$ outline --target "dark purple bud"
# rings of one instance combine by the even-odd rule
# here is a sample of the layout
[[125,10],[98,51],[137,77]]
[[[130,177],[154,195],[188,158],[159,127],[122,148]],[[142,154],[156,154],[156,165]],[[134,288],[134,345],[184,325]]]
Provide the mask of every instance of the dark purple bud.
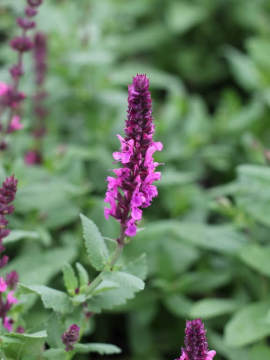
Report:
[[6,140],[5,142],[4,140],[0,142],[0,151],[2,151],[6,150],[8,146]]
[[17,64],[17,65],[12,66],[9,71],[10,71],[11,76],[16,79],[23,75],[24,73],[22,67],[23,66],[21,66]]
[[34,28],[36,25],[36,23],[35,22],[30,20],[26,18],[17,18],[17,23],[22,29],[27,30]]
[[6,275],[6,284],[12,289],[14,289],[16,286],[18,282],[19,278],[18,273],[16,271],[12,271]]
[[20,52],[25,52],[31,50],[33,47],[33,43],[30,38],[29,38],[25,36],[20,36],[22,37],[15,37],[15,38],[11,40],[10,44],[13,49]]
[[27,7],[25,10],[25,15],[29,17],[34,17],[38,12],[37,10],[31,7]]
[[42,4],[43,0],[27,0],[29,5],[29,6],[36,7],[40,6]]
[[33,136],[36,138],[41,138],[46,135],[47,130],[45,126],[41,126],[37,128],[33,131]]
[[14,176],[13,175],[5,179],[2,185],[2,188],[0,188],[0,204],[8,204],[12,202],[15,198],[16,193],[17,189],[17,184],[18,180],[14,178]]
[[17,334],[18,333],[22,333],[21,334],[25,332],[25,330],[22,326],[18,326],[16,329]]
[[0,260],[0,268],[2,268],[8,263],[9,259],[10,258],[6,255],[4,255]]
[[75,324],[73,324],[68,328],[67,332],[66,330],[62,336],[62,341],[65,346],[66,346],[65,350],[67,351],[71,351],[73,350],[73,346],[79,339],[79,337],[80,327]]
[[39,151],[35,150],[30,150],[25,154],[24,159],[25,164],[31,166],[36,165],[40,165],[42,162],[43,161],[42,156]]

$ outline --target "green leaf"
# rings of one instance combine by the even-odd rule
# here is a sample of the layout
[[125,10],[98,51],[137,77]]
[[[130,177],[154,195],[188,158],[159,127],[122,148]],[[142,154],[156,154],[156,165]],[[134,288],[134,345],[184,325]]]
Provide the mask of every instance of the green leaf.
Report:
[[270,350],[269,346],[263,344],[259,344],[252,347],[252,348],[250,352],[251,356],[251,359],[261,360],[265,360],[270,359]]
[[95,312],[99,312],[103,309],[111,309],[119,305],[125,304],[127,300],[132,299],[137,291],[143,290],[144,286],[144,282],[139,278],[133,275],[123,272],[116,272],[108,272],[103,275],[103,280],[115,283],[118,287],[94,296],[88,301],[89,309]]
[[147,275],[147,263],[146,254],[143,254],[136,259],[130,262],[125,266],[124,270],[129,273],[140,278],[140,279],[145,280]]
[[226,299],[222,299],[216,298],[218,299],[204,299],[195,303],[191,308],[190,311],[190,316],[193,318],[198,318],[207,319],[218,316],[226,314],[233,312],[239,307],[239,303],[233,300]]
[[13,333],[5,334],[2,347],[6,356],[10,359],[17,359],[20,354],[20,360],[34,360],[39,359],[43,351],[44,347],[44,343],[47,336],[46,330],[30,334],[25,333],[23,334]]
[[45,350],[44,355],[45,359],[54,360],[66,360],[66,351],[63,349],[50,349],[46,351]]
[[111,344],[97,343],[90,343],[86,344],[77,344],[74,346],[75,352],[75,353],[86,354],[90,352],[96,352],[100,354],[101,355],[106,355],[117,354],[121,353],[121,349],[120,348],[116,346]]
[[188,317],[190,313],[190,311],[192,307],[192,302],[186,297],[182,295],[174,294],[172,294],[164,298],[164,304],[166,307],[172,314],[184,319]]
[[174,229],[175,233],[182,239],[194,245],[196,245],[202,248],[210,249],[218,251],[222,253],[226,253],[233,254],[240,250],[247,241],[244,235],[240,232],[236,230],[233,226],[227,225],[208,225],[197,223],[179,223]]
[[196,4],[175,1],[170,3],[168,7],[167,22],[169,27],[173,32],[182,34],[189,30],[196,25],[203,21],[207,15],[205,7],[194,5]]
[[5,245],[11,243],[16,242],[23,239],[39,239],[40,237],[39,233],[33,231],[17,230],[12,230],[9,235],[5,238],[4,238],[3,242]]
[[20,274],[20,281],[25,284],[29,285],[35,283],[41,284],[45,284],[57,273],[61,270],[65,263],[72,261],[76,255],[76,248],[70,247],[61,247],[50,250],[45,250],[40,248],[37,244],[32,242],[29,246],[26,246],[23,252],[17,257],[9,263],[5,269],[5,273],[10,271],[15,270]]
[[233,73],[235,77],[239,84],[249,91],[258,88],[260,84],[260,75],[256,66],[252,60],[247,56],[243,54],[237,50],[232,48],[227,48],[226,52],[226,56],[229,61]]
[[53,289],[46,286],[40,285],[35,285],[29,286],[21,284],[20,283],[20,288],[26,291],[26,292],[35,293],[39,295],[40,296],[43,303],[44,307],[48,309],[52,309],[56,312],[62,313],[63,314],[72,312],[73,308],[72,304],[69,298],[65,293],[58,290]]
[[63,271],[63,274],[65,286],[67,290],[70,295],[74,295],[75,293],[76,288],[78,288],[78,281],[74,271],[71,265],[69,264],[65,264],[65,265],[62,271]]
[[81,218],[83,229],[83,234],[88,257],[92,266],[97,270],[102,270],[108,260],[108,251],[105,242],[96,225],[88,218],[81,214],[80,216]]
[[239,185],[239,189],[236,195],[236,201],[238,206],[246,211],[253,218],[258,221],[265,225],[270,226],[270,218],[268,215],[270,211],[270,170],[267,166],[243,165],[237,168],[238,177],[237,181]]
[[66,329],[63,320],[59,314],[52,313],[48,319],[46,328],[48,333],[48,337],[46,341],[49,344],[51,348],[59,348],[63,347],[61,336],[64,332]]
[[83,267],[83,265],[78,262],[77,261],[76,266],[78,272],[80,285],[80,288],[83,292],[83,289],[87,287],[89,283],[89,278],[87,270]]
[[270,335],[270,325],[267,321],[267,314],[270,308],[270,303],[266,302],[260,302],[246,306],[237,312],[226,325],[225,330],[225,340],[228,345],[234,347],[238,347],[247,345],[253,343],[262,339]]
[[262,274],[268,276],[270,276],[270,247],[268,246],[262,246],[254,244],[252,244],[243,248],[239,254],[240,259],[243,261],[248,265]]

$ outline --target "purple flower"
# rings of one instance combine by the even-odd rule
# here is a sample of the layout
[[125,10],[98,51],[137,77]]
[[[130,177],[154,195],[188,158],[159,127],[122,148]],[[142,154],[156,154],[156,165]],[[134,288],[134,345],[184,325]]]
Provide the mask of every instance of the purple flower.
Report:
[[29,6],[33,7],[37,7],[41,5],[43,1],[44,0],[27,0],[27,1],[29,5]]
[[24,72],[21,65],[16,64],[11,67],[9,71],[11,75],[14,79],[17,79],[24,74]]
[[31,7],[26,7],[25,11],[25,15],[29,17],[34,17],[38,12],[37,10]]
[[42,162],[42,155],[36,150],[30,150],[25,154],[24,159],[25,164],[30,166],[35,165],[40,165]]
[[178,360],[212,360],[216,354],[215,350],[208,351],[208,345],[206,337],[206,331],[202,322],[200,319],[189,321],[186,322],[185,339],[184,343],[186,348],[182,348],[182,352],[181,356]]
[[151,95],[149,89],[149,81],[146,75],[137,75],[128,89],[128,116],[126,121],[125,134],[125,139],[118,135],[121,146],[121,151],[113,153],[114,160],[121,162],[123,167],[113,170],[116,177],[107,177],[108,187],[106,194],[105,202],[109,203],[110,208],[105,208],[104,212],[106,219],[110,216],[114,217],[121,225],[123,233],[128,236],[136,236],[137,224],[142,218],[142,209],[150,206],[152,199],[158,195],[157,189],[153,182],[159,180],[161,176],[160,172],[154,172],[159,163],[153,161],[153,152],[162,150],[162,143],[153,141],[154,126],[152,116],[152,106]]
[[15,50],[19,52],[25,52],[31,50],[33,47],[33,43],[30,38],[29,38],[25,36],[19,36],[14,38],[13,38],[10,43],[11,47]]
[[73,324],[63,333],[62,337],[62,341],[65,346],[66,346],[65,350],[68,351],[69,351],[73,350],[73,346],[79,339],[79,337],[80,327],[75,324]]
[[47,59],[47,38],[43,33],[39,32],[37,34],[36,32],[34,39],[34,44],[33,53],[35,64],[36,82],[39,86],[40,85],[44,82],[44,78],[46,73],[47,67],[46,61]]
[[17,23],[22,29],[27,30],[34,28],[36,25],[36,23],[35,22],[30,20],[27,18],[23,18],[19,17],[21,18],[17,18]]

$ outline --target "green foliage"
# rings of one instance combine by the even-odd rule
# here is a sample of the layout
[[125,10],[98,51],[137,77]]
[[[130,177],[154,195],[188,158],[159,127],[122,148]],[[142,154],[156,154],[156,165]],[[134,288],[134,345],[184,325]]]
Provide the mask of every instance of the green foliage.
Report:
[[108,251],[105,243],[103,238],[95,224],[91,220],[87,218],[83,215],[81,215],[81,219],[83,228],[83,234],[85,242],[85,245],[88,257],[91,264],[96,270],[102,270],[104,267],[108,258]]
[[[88,358],[87,353],[97,351],[99,357],[111,353],[114,360],[167,360],[176,358],[183,343],[183,331],[186,319],[201,317],[206,320],[209,348],[217,351],[216,360],[269,360],[269,288],[270,190],[269,149],[270,61],[269,0],[188,1],[184,0],[80,0],[79,4],[70,0],[44,0],[37,19],[37,28],[48,35],[48,72],[44,89],[49,93],[45,103],[50,113],[46,119],[47,134],[42,144],[44,163],[40,166],[26,166],[22,158],[28,150],[39,146],[30,134],[37,119],[33,110],[34,81],[31,54],[24,55],[25,73],[19,88],[28,95],[21,110],[24,129],[9,135],[9,150],[0,154],[0,179],[14,173],[19,181],[14,214],[9,217],[11,234],[3,240],[11,262],[0,271],[1,276],[12,270],[18,271],[21,285],[16,294],[19,300],[10,315],[14,320],[14,330],[19,324],[27,329],[25,334],[1,333],[0,358],[29,360],[44,359],[67,360],[61,336],[73,322],[79,324],[83,334],[71,357],[80,360]],[[162,180],[157,183],[159,194],[149,209],[145,209],[140,231],[124,248],[121,258],[111,267],[110,262],[117,247],[115,241],[119,236],[119,224],[113,219],[105,220],[103,215],[104,197],[109,170],[119,165],[113,164],[112,153],[120,147],[115,134],[123,135],[127,104],[127,86],[137,72],[146,73],[150,78],[156,129],[155,140],[164,142],[164,150],[154,156],[161,164]],[[9,81],[9,68],[17,56],[8,47],[9,38],[19,34],[14,18],[22,15],[25,0],[2,0],[0,6],[0,81]],[[118,348],[104,343],[114,342],[124,349],[121,355]],[[78,216],[80,212],[83,229],[83,242]],[[50,348],[41,354],[45,341]],[[45,328],[48,334],[38,332]]]

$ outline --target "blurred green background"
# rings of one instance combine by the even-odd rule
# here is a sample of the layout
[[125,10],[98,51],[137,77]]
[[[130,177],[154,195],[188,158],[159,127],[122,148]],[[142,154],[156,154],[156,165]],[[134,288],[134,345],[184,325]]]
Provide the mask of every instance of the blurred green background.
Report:
[[[184,334],[185,318],[202,317],[208,329],[209,347],[217,351],[217,360],[265,360],[270,358],[269,336],[270,332],[270,248],[269,244],[270,234],[270,125],[270,0],[45,0],[37,20],[39,28],[47,34],[49,51],[47,80],[48,134],[44,142],[44,164],[39,167],[25,167],[22,156],[34,143],[28,132],[35,120],[31,107],[31,95],[34,91],[31,55],[26,57],[26,73],[20,87],[30,96],[25,103],[24,130],[12,137],[12,146],[5,160],[7,169],[19,178],[20,187],[16,204],[17,213],[12,222],[13,228],[25,230],[24,234],[9,243],[8,249],[13,259],[9,266],[18,269],[23,283],[49,284],[62,288],[60,270],[65,262],[74,262],[77,258],[87,266],[82,243],[78,215],[82,211],[98,224],[104,236],[112,238],[118,235],[118,225],[113,219],[106,221],[103,216],[103,202],[106,185],[105,179],[112,167],[112,152],[119,148],[116,134],[122,134],[127,106],[127,87],[136,73],[146,73],[150,80],[156,129],[155,139],[164,143],[164,151],[155,157],[162,163],[163,179],[158,185],[160,195],[144,213],[143,229],[125,250],[126,259],[146,252],[148,273],[146,289],[120,309],[95,316],[90,320],[87,340],[115,343],[124,350],[121,356],[107,357],[116,360],[170,360],[179,356]],[[9,81],[8,68],[16,56],[8,46],[9,39],[18,32],[13,23],[25,5],[25,0],[0,0],[0,80]],[[36,331],[49,316],[37,302],[25,316],[25,322]],[[93,354],[92,359],[101,359]]]

